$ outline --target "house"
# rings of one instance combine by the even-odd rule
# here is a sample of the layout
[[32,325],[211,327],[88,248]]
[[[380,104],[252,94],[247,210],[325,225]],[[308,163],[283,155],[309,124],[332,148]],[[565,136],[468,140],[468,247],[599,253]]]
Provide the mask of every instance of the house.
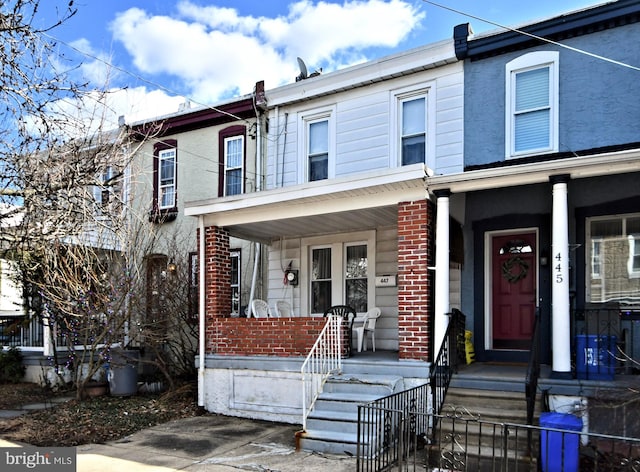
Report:
[[[144,360],[152,361],[156,354],[150,345],[166,350],[186,373],[193,370],[193,355],[197,349],[197,326],[198,308],[197,285],[196,225],[194,219],[184,217],[184,205],[187,200],[200,198],[213,192],[228,196],[256,190],[256,106],[251,96],[231,99],[214,107],[185,107],[174,114],[127,125],[121,119],[121,129],[130,140],[121,143],[124,167],[116,169],[116,164],[103,163],[96,181],[104,183],[88,189],[87,199],[92,210],[84,231],[74,237],[64,236],[60,240],[73,244],[84,244],[111,251],[109,269],[116,271],[116,283],[120,294],[111,297],[127,303],[116,303],[112,311],[123,313],[110,335],[101,340],[100,344],[146,347]],[[27,366],[27,379],[33,381],[52,380],[54,376],[44,373],[52,368],[54,352],[63,357],[65,340],[58,331],[51,333],[45,318],[35,315],[32,323],[17,325],[6,345],[20,346]],[[260,297],[262,288],[252,280],[256,256],[253,243],[231,239],[229,249],[233,316],[244,314],[252,287]],[[167,335],[179,338],[181,352],[168,348],[164,342]],[[139,373],[151,371],[144,362]],[[126,313],[132,313],[131,319],[123,321]],[[135,274],[132,278],[122,277],[123,273]],[[8,286],[3,276],[3,293]]]
[[585,428],[593,432],[638,436],[640,432],[635,420],[638,404],[624,395],[639,385],[637,365],[640,358],[640,188],[637,183],[640,173],[640,115],[637,111],[639,54],[634,44],[640,34],[638,2],[622,0],[568,13],[511,30],[474,35],[468,23],[454,28],[456,55],[464,64],[464,171],[456,175],[429,175],[426,186],[436,197],[437,214],[449,211],[461,226],[464,259],[461,274],[461,307],[473,336],[475,359],[495,364],[526,363],[530,358],[535,318],[539,323],[539,357],[550,373],[539,388],[550,398],[550,405],[578,405],[585,421]]
[[[610,353],[619,347],[629,354],[624,372],[634,372],[632,357],[638,359],[638,232],[640,192],[636,183],[640,166],[637,132],[640,116],[633,104],[638,91],[636,38],[638,31],[638,3],[624,0],[569,13],[511,30],[473,36],[468,24],[455,27],[453,39],[326,74],[299,77],[295,83],[265,91],[264,146],[258,168],[265,176],[264,190],[233,197],[210,196],[187,204],[185,214],[198,218],[201,297],[200,403],[210,411],[232,415],[300,423],[306,407],[301,399],[301,365],[327,322],[322,313],[332,305],[352,305],[360,314],[375,306],[383,312],[376,329],[377,347],[391,357],[398,371],[407,365],[419,368],[404,378],[404,387],[424,381],[448,325],[448,312],[457,307],[465,314],[477,360],[495,363],[523,363],[529,358],[535,316],[539,313],[542,362],[549,365],[551,377],[564,382],[562,393],[580,396],[609,384],[610,376],[621,369]],[[293,305],[294,317],[237,319],[231,317],[226,247],[231,236],[261,243],[268,257],[264,298],[272,308],[281,299]],[[615,344],[593,347],[604,336]]]
[[[185,213],[198,219],[201,262],[202,349],[199,357],[200,403],[210,411],[239,416],[298,423],[302,421],[301,365],[327,322],[322,314],[333,305],[350,305],[360,314],[375,306],[382,310],[375,333],[377,352],[386,351],[394,361],[413,368],[410,383],[427,377],[434,343],[431,331],[435,220],[435,207],[424,185],[429,175],[455,175],[463,172],[463,68],[454,51],[453,41],[448,40],[326,74],[301,75],[300,80],[265,92],[265,106],[257,142],[264,144],[257,173],[265,176],[262,191],[231,196],[210,195],[186,204]],[[262,296],[273,311],[277,300],[289,301],[295,316],[283,318],[233,318],[228,275],[228,241],[232,236],[260,243],[268,261]],[[460,264],[454,259],[452,273],[458,273]],[[450,305],[439,307],[444,319]],[[440,289],[449,293],[449,280]],[[460,299],[457,289],[450,300]]]
[[[256,172],[256,107],[253,96],[244,96],[219,103],[214,107],[200,106],[193,109],[187,106],[175,114],[141,122],[131,125],[133,136],[139,135],[143,142],[132,162],[132,206],[136,214],[142,215],[149,224],[149,230],[157,235],[158,244],[149,258],[146,275],[149,285],[160,279],[169,266],[172,271],[180,258],[181,269],[188,268],[192,287],[197,287],[196,221],[184,216],[185,203],[212,195],[232,197],[255,191],[260,180]],[[255,259],[254,244],[232,238],[230,244],[232,300],[231,315],[236,316],[244,315],[248,303],[253,273],[247,269],[253,267]],[[192,310],[197,319],[197,292],[192,302]],[[149,300],[148,309],[154,309],[155,302]]]
[[624,336],[630,350],[635,323],[620,331],[616,312],[614,332],[579,332],[585,328],[575,316],[587,310],[601,310],[614,302],[630,320],[640,307],[640,259],[638,255],[640,189],[636,183],[640,172],[640,152],[638,128],[640,117],[634,105],[638,91],[638,53],[633,44],[640,33],[638,3],[624,0],[569,13],[522,27],[520,31],[505,31],[473,36],[468,25],[455,27],[456,56],[464,62],[464,96],[465,106],[464,171],[456,176],[430,175],[427,188],[446,202],[451,213],[461,217],[464,257],[461,304],[473,333],[476,359],[497,362],[526,361],[535,312],[539,310],[542,336],[542,360],[551,366],[553,377],[571,379],[575,376],[575,336],[579,334],[602,334]]

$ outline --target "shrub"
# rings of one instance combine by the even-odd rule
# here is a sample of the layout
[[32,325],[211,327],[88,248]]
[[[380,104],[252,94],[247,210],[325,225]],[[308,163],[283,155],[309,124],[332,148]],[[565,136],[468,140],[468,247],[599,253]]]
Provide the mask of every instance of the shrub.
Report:
[[0,383],[18,383],[22,381],[25,373],[26,368],[22,363],[22,355],[19,349],[13,347],[7,350],[0,351]]

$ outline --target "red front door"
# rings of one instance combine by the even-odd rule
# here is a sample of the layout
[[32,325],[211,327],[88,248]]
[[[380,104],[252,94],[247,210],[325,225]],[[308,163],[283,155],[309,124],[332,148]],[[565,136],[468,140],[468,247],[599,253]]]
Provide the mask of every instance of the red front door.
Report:
[[530,348],[537,293],[537,286],[536,265],[537,259],[536,232],[522,232],[524,233],[494,235],[491,242],[492,298],[492,339],[493,349],[506,349],[525,350]]

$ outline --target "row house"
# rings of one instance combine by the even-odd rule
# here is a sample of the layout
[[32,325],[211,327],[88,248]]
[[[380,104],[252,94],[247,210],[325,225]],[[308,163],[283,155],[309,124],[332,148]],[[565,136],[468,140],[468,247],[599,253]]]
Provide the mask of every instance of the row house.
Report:
[[[198,311],[197,290],[197,271],[196,220],[183,216],[186,202],[209,197],[212,193],[223,198],[256,191],[256,110],[253,96],[243,96],[220,103],[213,107],[200,106],[192,109],[188,102],[177,113],[130,125],[133,141],[139,141],[135,156],[131,164],[131,210],[148,233],[154,234],[154,243],[146,256],[146,275],[150,297],[146,304],[148,312],[162,310],[162,300],[167,294],[163,293],[162,282],[168,271],[178,270],[188,272],[192,291],[190,309],[196,319]],[[232,238],[229,243],[229,257],[231,296],[229,315],[237,317],[245,313],[251,288],[252,270],[256,246],[248,241]]]
[[[328,321],[323,315],[331,306],[348,305],[360,315],[375,307],[382,311],[375,330],[377,353],[393,364],[402,378],[399,389],[425,381],[454,309],[463,311],[477,360],[500,364],[525,363],[529,359],[536,317],[541,340],[540,359],[549,366],[552,378],[566,381],[563,392],[583,393],[591,375],[608,381],[617,363],[603,373],[582,348],[603,335],[614,342],[604,354],[622,348],[630,360],[622,368],[631,373],[640,342],[636,327],[640,306],[640,214],[638,125],[640,116],[634,103],[638,86],[638,3],[622,0],[522,26],[521,30],[498,31],[475,36],[468,24],[456,26],[451,39],[326,74],[301,74],[295,82],[254,95],[258,115],[256,130],[256,192],[225,196],[212,190],[185,205],[185,214],[198,222],[200,312],[199,403],[213,413],[305,424],[301,366]],[[228,248],[233,237],[254,242],[259,246],[263,292],[249,296],[264,299],[274,312],[278,301],[288,301],[294,315],[283,317],[233,317]],[[371,353],[343,347],[342,355],[364,363]]]
[[[265,178],[263,191],[228,197],[214,196],[187,204],[186,214],[198,218],[202,260],[201,294],[205,317],[201,317],[203,350],[200,357],[200,402],[211,412],[299,423],[302,417],[300,367],[325,325],[324,312],[333,305],[349,305],[360,315],[376,306],[381,312],[375,331],[376,349],[388,353],[397,365],[398,361],[419,368],[412,379],[427,378],[433,343],[431,320],[433,310],[435,207],[424,184],[429,175],[452,175],[463,172],[463,67],[455,55],[453,41],[445,41],[327,74],[300,75],[302,80],[268,91],[257,100],[264,109],[258,142],[265,158],[258,166]],[[234,236],[261,243],[264,256],[264,298],[274,312],[279,300],[289,301],[294,316],[283,318],[230,318],[229,279],[225,265],[228,240]]]

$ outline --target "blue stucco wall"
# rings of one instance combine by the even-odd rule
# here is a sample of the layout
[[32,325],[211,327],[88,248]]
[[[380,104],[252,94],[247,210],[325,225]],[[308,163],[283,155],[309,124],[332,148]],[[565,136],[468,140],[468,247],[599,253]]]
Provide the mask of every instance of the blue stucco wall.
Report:
[[[550,44],[482,60],[465,62],[465,121],[464,143],[465,167],[505,161],[505,65],[515,58],[533,51],[560,51],[559,68],[560,93],[559,114],[559,152],[573,152],[640,141],[640,72],[554,45]],[[640,63],[640,22],[562,41],[566,45],[638,67]]]

